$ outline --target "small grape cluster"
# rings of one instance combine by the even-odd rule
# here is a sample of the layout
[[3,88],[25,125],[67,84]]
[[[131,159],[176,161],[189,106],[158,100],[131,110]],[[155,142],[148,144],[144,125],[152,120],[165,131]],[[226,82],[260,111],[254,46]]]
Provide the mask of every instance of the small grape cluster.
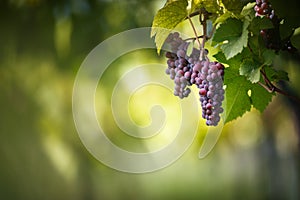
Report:
[[271,20],[274,26],[274,28],[268,29],[264,29],[260,30],[260,34],[262,37],[266,47],[270,49],[274,49],[274,50],[278,51],[281,49],[281,45],[279,31],[278,32],[279,21],[276,15],[275,14],[274,9],[272,9],[272,5],[267,1],[269,0],[256,0],[256,4],[254,8],[255,12],[255,16],[266,17]]
[[274,9],[273,11],[271,4],[267,1],[269,0],[256,0],[256,4],[254,8],[254,9],[256,12],[256,16],[266,16],[268,18],[273,19],[275,16]]
[[[200,50],[193,48],[191,55],[187,56],[187,49],[190,43],[182,39],[179,35],[180,34],[176,32],[170,34],[166,40],[166,44],[170,44],[171,48],[171,52],[166,52],[167,62],[168,67],[166,70],[166,74],[168,74],[175,84],[174,95],[183,98],[188,96],[191,91],[188,87],[194,84],[199,88],[199,92],[201,105],[202,109],[202,116],[206,121],[207,126],[216,126],[220,120],[220,115],[223,111],[222,102],[224,99],[223,79],[224,73],[224,66],[217,62],[209,62],[207,56],[205,60],[199,60]],[[206,54],[209,52],[205,51],[204,53]]]
[[282,40],[280,36],[279,25],[280,27],[280,20],[275,13],[275,12],[268,0],[256,0],[256,5],[254,6],[255,14],[256,16],[265,17],[271,20],[272,24],[273,24],[274,28],[268,29],[264,29],[260,30],[260,34],[262,37],[266,47],[274,50],[277,52],[280,50],[286,50],[292,53],[297,51],[297,50],[292,44],[290,40],[291,35],[288,37]]

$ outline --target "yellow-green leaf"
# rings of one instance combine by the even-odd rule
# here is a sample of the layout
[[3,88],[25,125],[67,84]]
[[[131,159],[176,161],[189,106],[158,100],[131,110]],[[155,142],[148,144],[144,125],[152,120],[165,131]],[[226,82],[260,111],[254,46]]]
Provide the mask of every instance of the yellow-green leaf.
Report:
[[176,1],[169,1],[164,7],[159,10],[155,16],[152,24],[151,37],[155,36],[155,41],[158,53],[159,53],[161,48],[163,45],[165,40],[168,36],[171,31],[181,22],[187,17],[187,10],[186,8],[188,4],[187,0],[180,0]]
[[203,8],[205,8],[208,12],[212,13],[216,13],[220,11],[220,9],[221,9],[219,5],[218,0],[192,0],[191,5],[191,12],[193,12],[198,9]]

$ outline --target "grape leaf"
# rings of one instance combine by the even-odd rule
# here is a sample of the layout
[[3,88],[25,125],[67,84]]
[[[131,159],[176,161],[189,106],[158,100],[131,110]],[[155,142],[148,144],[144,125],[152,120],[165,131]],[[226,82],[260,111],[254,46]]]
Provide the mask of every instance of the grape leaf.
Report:
[[259,35],[254,35],[250,37],[249,36],[248,43],[249,49],[251,49],[250,55],[251,54],[253,59],[259,60],[259,62],[265,65],[271,65],[276,55],[276,54],[273,50],[269,49],[266,48],[264,43]]
[[274,59],[276,55],[276,54],[273,50],[269,49],[265,49],[262,54],[263,60],[265,65],[270,65],[272,64]]
[[220,9],[220,7],[218,3],[218,0],[192,0],[191,5],[191,12],[193,12],[198,9],[203,8],[205,8],[208,12],[213,13],[217,13]]
[[[245,113],[250,110],[252,106],[261,112],[265,109],[272,99],[273,94],[270,93],[261,86],[256,83],[251,83],[245,76],[241,76],[240,73],[243,70],[252,69],[252,64],[256,65],[257,71],[259,73],[260,66],[258,61],[253,61],[252,55],[249,49],[245,48],[241,53],[230,59],[226,59],[225,55],[221,51],[213,56],[220,62],[230,66],[225,68],[224,80],[224,84],[226,85],[225,93],[226,99],[223,104],[225,109],[224,116],[225,117],[224,122],[226,123],[235,119],[241,116]],[[276,71],[273,67],[264,66],[265,71],[270,80],[274,81],[275,79],[280,77],[284,78],[284,72],[280,71]],[[251,91],[251,95],[247,95],[249,90]],[[251,77],[251,72],[249,76]]]
[[260,30],[265,29],[270,29],[274,27],[273,24],[270,19],[263,17],[264,18],[256,17],[251,21],[251,22],[249,26],[249,31],[256,35],[258,35],[260,32]]
[[251,103],[250,98],[247,93],[251,85],[251,84],[244,76],[240,76],[238,72],[238,70],[232,70],[230,66],[229,68],[225,68],[224,83],[226,86],[225,94],[226,98],[225,105],[224,104],[225,112],[225,123],[226,123],[235,119],[238,117],[242,116],[245,112],[250,111],[251,107]]
[[179,0],[175,1],[170,1],[166,3],[164,7],[159,10],[155,16],[152,24],[151,37],[155,36],[155,41],[158,53],[159,53],[161,48],[163,45],[165,40],[168,36],[171,31],[181,22],[185,19],[187,15],[187,11],[186,8],[188,4],[187,0]]
[[248,1],[246,0],[247,1],[235,0],[222,0],[222,2],[227,10],[235,14],[240,14],[240,13],[242,10],[244,6]]
[[[226,99],[223,104],[225,109],[224,113],[225,120],[224,118],[225,123],[229,122],[236,119],[236,118],[240,117],[248,111],[250,111],[252,106],[261,112],[263,112],[268,105],[271,101],[274,94],[270,93],[261,86],[257,84],[254,84],[247,80],[245,76],[240,76],[238,70],[229,68],[225,68],[224,83],[226,86],[225,93]],[[249,89],[251,92],[250,96],[248,93]]]
[[213,38],[213,41],[219,43],[232,38],[238,37],[241,35],[242,29],[242,21],[239,20],[234,18],[230,18],[228,19],[220,25],[220,26],[216,31]]
[[231,68],[232,69],[238,70],[240,66],[241,63],[240,54],[239,54],[233,58],[232,58],[228,60],[226,58],[223,52],[219,52],[212,57],[215,57],[218,61],[219,62],[224,64],[228,64]]
[[300,49],[300,28],[299,26],[296,30],[295,28],[295,31],[291,38],[291,42],[295,48]]
[[243,16],[246,20],[251,21],[253,21],[251,20],[255,17],[255,13],[254,9],[253,9],[256,3],[254,2],[250,3],[248,3],[248,4],[244,6],[241,12],[241,16]]
[[232,18],[233,16],[234,15],[230,12],[226,11],[224,13],[217,17],[217,18],[214,23],[215,24],[222,23],[228,19],[228,18]]
[[239,69],[240,75],[242,75],[246,76],[248,80],[249,80],[253,83],[255,83],[259,81],[260,79],[260,70],[261,66],[260,63],[259,63],[252,59],[245,59],[241,64]]
[[254,107],[261,112],[263,112],[269,103],[271,102],[272,98],[275,95],[272,93],[270,93],[265,89],[261,86],[257,84],[252,84],[251,89],[251,102],[253,106]]
[[247,29],[249,25],[249,21],[247,21],[247,20],[243,22],[240,20],[234,18],[230,18],[220,25],[220,26],[216,31],[213,38],[213,41],[217,43],[222,43],[221,45],[221,49],[223,52],[226,58],[229,59],[233,57],[239,53],[247,46],[248,38],[248,31]]
[[277,70],[272,67],[268,66],[269,67],[264,67],[265,72],[268,78],[272,81],[277,82],[281,80],[288,81],[289,81],[288,73],[284,71],[281,70]]
[[214,56],[219,62],[223,63],[228,64],[230,68],[235,70],[239,70],[239,74],[242,75],[246,76],[248,80],[252,83],[255,83],[259,81],[260,77],[260,70],[262,65],[251,57],[251,53],[249,49],[245,48],[241,53],[232,58],[227,60],[225,56],[222,52],[220,52]]

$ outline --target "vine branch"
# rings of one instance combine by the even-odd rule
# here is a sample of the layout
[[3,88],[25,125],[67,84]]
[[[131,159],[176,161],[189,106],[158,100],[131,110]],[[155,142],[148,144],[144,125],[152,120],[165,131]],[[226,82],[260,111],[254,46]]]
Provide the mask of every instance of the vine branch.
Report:
[[298,102],[299,103],[300,103],[300,99],[298,97],[294,96],[291,95],[277,87],[270,81],[266,74],[263,70],[260,70],[261,73],[265,82],[265,84],[264,84],[260,82],[257,83],[260,85],[269,92],[271,93],[276,92],[285,96]]

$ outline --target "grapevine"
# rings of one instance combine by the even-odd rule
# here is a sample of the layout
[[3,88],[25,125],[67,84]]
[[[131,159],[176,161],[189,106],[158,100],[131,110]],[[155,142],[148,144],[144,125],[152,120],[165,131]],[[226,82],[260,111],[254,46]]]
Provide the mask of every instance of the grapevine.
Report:
[[[234,0],[235,3],[242,2],[231,10],[232,3],[225,1],[209,1],[201,0],[197,1],[191,0],[191,8],[188,8],[188,0],[168,1],[154,18],[151,35],[155,37],[158,52],[164,43],[171,48],[165,54],[167,61],[166,73],[174,82],[174,95],[183,98],[188,97],[191,91],[190,87],[197,86],[199,93],[199,99],[202,109],[202,115],[208,126],[217,126],[221,119],[221,114],[224,113],[224,124],[241,116],[253,107],[262,112],[271,101],[273,96],[279,93],[300,102],[299,98],[291,95],[276,86],[279,81],[288,81],[288,77],[285,71],[273,68],[273,59],[281,51],[287,51],[292,54],[299,53],[290,40],[295,32],[295,27],[290,30],[291,34],[287,37],[280,34],[280,27],[286,22],[278,16],[270,1],[266,0],[256,0],[255,2],[246,4],[242,1]],[[191,26],[194,37],[183,39],[178,32],[172,30],[184,20],[188,20]],[[199,15],[198,26],[190,19]],[[209,57],[209,47],[218,51]],[[160,31],[157,27],[168,28],[170,32],[166,35],[167,31]],[[197,34],[198,27],[202,28],[202,35]],[[191,53],[187,53],[190,46],[193,46]],[[224,108],[230,108],[228,111],[224,112]],[[214,26],[208,27],[209,23]],[[194,42],[198,45],[196,48]]]

